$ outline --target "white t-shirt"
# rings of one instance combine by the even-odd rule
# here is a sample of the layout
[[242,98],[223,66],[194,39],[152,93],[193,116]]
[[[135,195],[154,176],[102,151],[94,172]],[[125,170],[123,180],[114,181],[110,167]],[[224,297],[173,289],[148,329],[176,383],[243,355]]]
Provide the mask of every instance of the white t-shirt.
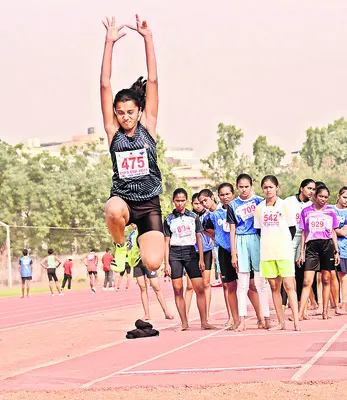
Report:
[[287,204],[284,200],[278,198],[274,206],[266,206],[266,201],[264,201],[257,206],[254,218],[254,227],[257,229],[261,229],[260,250],[260,257],[261,261],[280,260],[293,260],[294,255],[293,250],[291,234],[288,227],[296,225],[295,210]]
[[284,200],[288,205],[288,206],[294,210],[296,218],[296,231],[295,236],[301,236],[301,230],[299,225],[301,212],[303,209],[313,204],[310,200],[306,202],[301,202],[303,201],[298,200],[297,195],[296,195],[288,197]]

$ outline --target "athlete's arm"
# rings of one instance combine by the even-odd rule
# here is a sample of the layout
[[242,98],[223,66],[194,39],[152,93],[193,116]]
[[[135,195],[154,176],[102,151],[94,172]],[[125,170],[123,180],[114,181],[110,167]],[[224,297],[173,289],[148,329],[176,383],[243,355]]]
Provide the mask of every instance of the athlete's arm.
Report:
[[42,260],[41,265],[44,269],[48,269],[47,268],[45,264],[47,261],[47,257],[46,257]]
[[232,265],[238,272],[238,256],[236,246],[236,226],[233,222],[229,224],[230,228],[230,241],[232,260]]
[[347,225],[345,225],[341,228],[339,228],[335,229],[335,231],[337,235],[337,236],[342,237],[346,237],[347,235]]
[[156,59],[153,42],[152,33],[145,20],[141,21],[138,15],[136,15],[136,27],[130,25],[126,25],[131,29],[136,30],[144,38],[145,46],[146,60],[148,76],[147,78],[146,93],[146,105],[141,117],[141,123],[145,126],[152,137],[156,140],[156,128],[158,112],[158,104],[159,100],[158,93],[158,80]]
[[300,254],[300,255],[297,261],[297,264],[300,268],[303,263],[304,263],[305,259],[305,250],[306,234],[305,229],[302,229],[301,236]]
[[335,265],[339,265],[340,263],[340,257],[338,245],[337,236],[335,231],[333,228],[332,233],[332,238],[334,246],[335,251],[334,256],[335,261]]
[[198,248],[199,256],[199,268],[202,273],[205,269],[204,257],[203,246],[202,242],[201,235],[200,233],[196,233],[196,240]]
[[101,71],[100,81],[101,101],[101,105],[103,117],[104,128],[108,137],[109,146],[115,133],[119,129],[119,125],[114,113],[113,104],[113,97],[110,80],[112,69],[112,56],[114,43],[126,34],[126,32],[120,33],[120,30],[125,26],[123,25],[116,27],[115,24],[115,17],[110,20],[107,16],[105,20],[102,21],[107,31],[106,36]]

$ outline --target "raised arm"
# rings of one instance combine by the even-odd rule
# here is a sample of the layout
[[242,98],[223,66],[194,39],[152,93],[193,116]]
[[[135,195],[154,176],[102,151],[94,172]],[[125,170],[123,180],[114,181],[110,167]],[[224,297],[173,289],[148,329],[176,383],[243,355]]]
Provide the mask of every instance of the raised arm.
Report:
[[158,84],[157,65],[153,42],[152,33],[145,20],[141,21],[138,15],[136,15],[136,27],[130,25],[126,25],[131,29],[136,30],[144,38],[146,58],[147,70],[148,75],[146,89],[146,105],[141,117],[141,122],[147,129],[153,138],[156,139],[156,130],[158,111],[158,104],[159,100],[158,93]]
[[102,21],[107,31],[106,34],[104,50],[102,62],[100,81],[101,99],[101,103],[104,126],[108,138],[109,146],[115,133],[118,129],[119,125],[114,113],[113,106],[113,97],[110,80],[112,69],[112,56],[114,43],[126,34],[125,32],[121,33],[120,32],[124,25],[117,27],[115,25],[115,17],[110,20],[107,16],[105,20]]

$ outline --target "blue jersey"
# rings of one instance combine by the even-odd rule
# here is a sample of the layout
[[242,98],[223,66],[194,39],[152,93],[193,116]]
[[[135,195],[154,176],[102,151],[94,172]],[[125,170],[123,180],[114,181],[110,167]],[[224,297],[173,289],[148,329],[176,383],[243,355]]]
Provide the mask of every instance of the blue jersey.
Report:
[[[341,209],[337,208],[334,204],[332,207],[336,213],[339,224],[338,229],[344,228],[342,227],[347,224],[347,209]],[[340,253],[340,257],[346,259],[347,259],[347,237],[345,236],[346,237],[337,236],[338,240],[338,246]]]
[[[203,252],[207,252],[213,249],[214,247],[213,240],[207,235],[202,232],[201,231],[201,236],[203,247]],[[205,222],[209,217],[209,212],[207,211],[200,215],[199,216],[201,223],[203,227]],[[195,244],[195,248],[198,253],[198,246],[199,245]]]
[[254,215],[256,208],[256,206],[264,200],[261,196],[253,195],[250,199],[244,200],[238,197],[232,201],[229,205],[227,216],[227,222],[236,225],[236,235],[244,235],[255,234],[258,232],[254,227]]
[[[227,216],[227,209],[220,207],[214,211],[209,213],[205,225],[206,228],[211,228],[215,230],[215,246],[219,246],[230,252],[230,225],[226,222]],[[213,225],[213,228],[209,223],[210,220]]]
[[19,263],[19,264],[21,268],[21,277],[31,277],[32,275],[32,271],[31,266],[33,262],[31,258],[28,256],[24,256],[20,258]]

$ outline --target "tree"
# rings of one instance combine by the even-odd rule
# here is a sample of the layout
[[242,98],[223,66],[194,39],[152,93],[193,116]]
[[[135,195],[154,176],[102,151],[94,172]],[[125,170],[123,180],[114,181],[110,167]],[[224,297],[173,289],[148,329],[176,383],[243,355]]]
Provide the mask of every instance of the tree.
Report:
[[224,125],[223,123],[219,123],[218,127],[217,150],[212,153],[205,159],[201,159],[202,164],[204,164],[204,168],[202,171],[203,176],[213,182],[212,186],[215,187],[222,182],[233,182],[239,166],[239,159],[237,150],[243,137],[243,133],[234,126],[228,125]]
[[306,139],[301,150],[300,155],[307,163],[310,166],[316,171],[320,169],[327,158],[331,158],[335,161],[334,166],[335,168],[347,161],[347,121],[343,118],[341,118],[326,127],[318,128],[319,127],[314,128],[310,127],[306,132]]
[[285,152],[277,146],[268,144],[266,136],[259,136],[256,140],[253,145],[253,154],[254,158],[253,167],[253,177],[256,182],[260,180],[262,176],[269,174],[275,174],[278,170],[285,155]]

